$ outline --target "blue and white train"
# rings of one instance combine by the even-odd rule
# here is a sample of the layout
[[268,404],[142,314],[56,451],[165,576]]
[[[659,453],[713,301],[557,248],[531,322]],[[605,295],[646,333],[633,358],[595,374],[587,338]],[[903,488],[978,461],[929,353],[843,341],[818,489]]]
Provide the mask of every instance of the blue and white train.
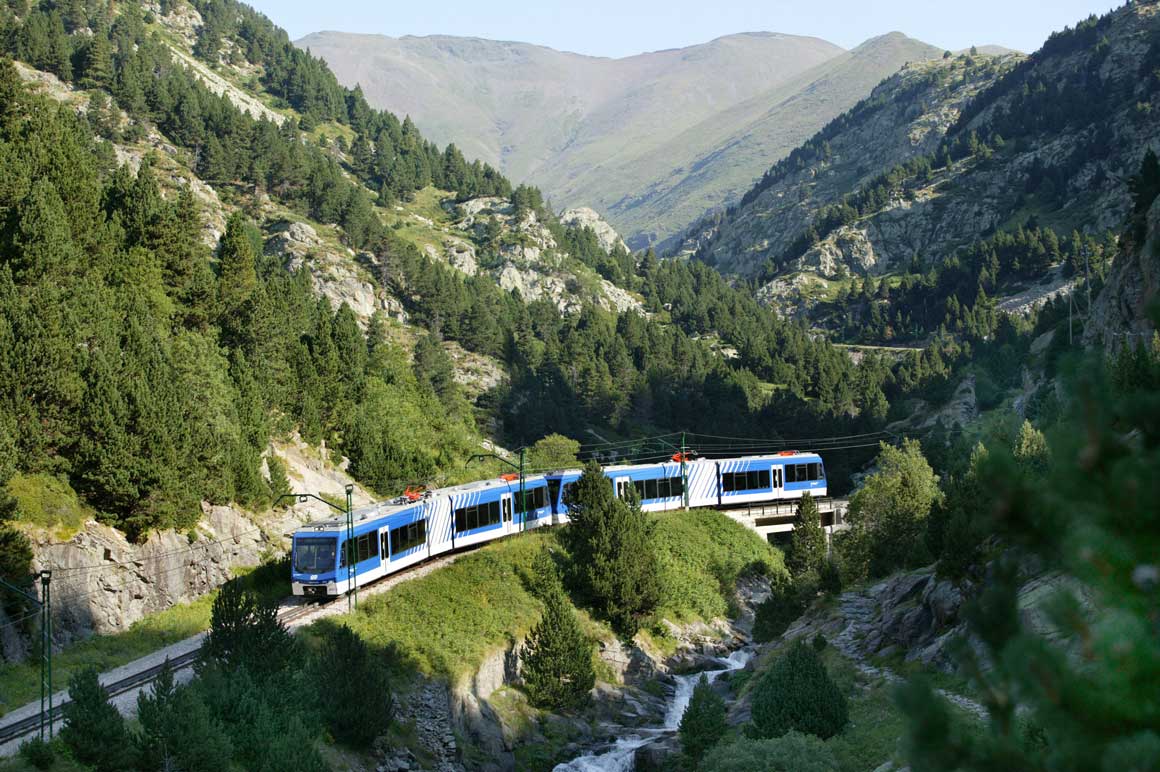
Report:
[[[567,470],[525,477],[523,503],[519,494],[519,482],[513,475],[409,495],[354,511],[354,540],[348,543],[344,519],[338,518],[306,525],[294,532],[292,551],[292,587],[294,595],[335,596],[350,590],[348,560],[354,560],[357,585],[361,586],[432,557],[538,527],[567,522],[569,491],[581,475],[581,470]],[[725,509],[800,497],[828,495],[822,457],[812,453],[784,452],[776,455],[686,460],[683,473],[680,461],[605,467],[603,471],[618,498],[625,498],[633,488],[644,511],[656,512],[682,509],[688,488],[688,507]]]

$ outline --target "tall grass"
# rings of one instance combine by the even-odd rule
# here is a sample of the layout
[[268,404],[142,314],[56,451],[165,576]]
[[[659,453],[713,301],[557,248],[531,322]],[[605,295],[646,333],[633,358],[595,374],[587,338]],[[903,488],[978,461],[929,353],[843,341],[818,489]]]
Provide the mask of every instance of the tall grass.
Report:
[[[455,680],[474,673],[486,657],[524,637],[540,617],[543,607],[527,584],[533,558],[544,547],[560,550],[557,529],[539,530],[490,545],[428,575],[400,585],[365,602],[354,615],[344,620],[370,644],[392,652],[395,660],[427,673]],[[739,576],[748,569],[771,573],[785,571],[780,553],[754,533],[715,511],[702,510],[656,515],[656,541],[666,596],[658,614],[678,622],[728,616],[733,588]],[[611,638],[610,629],[581,609],[580,618],[587,634],[595,638]]]

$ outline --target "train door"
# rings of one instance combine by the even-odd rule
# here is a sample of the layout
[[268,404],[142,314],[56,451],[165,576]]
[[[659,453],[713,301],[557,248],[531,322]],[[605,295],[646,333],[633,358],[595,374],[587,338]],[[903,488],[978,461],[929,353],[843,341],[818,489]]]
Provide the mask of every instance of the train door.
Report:
[[614,480],[614,495],[619,499],[623,500],[628,498],[628,490],[632,488],[633,482],[630,477],[616,477]]
[[518,532],[519,528],[518,519],[513,518],[513,496],[509,493],[501,495],[501,502],[503,526],[503,533],[508,534]]

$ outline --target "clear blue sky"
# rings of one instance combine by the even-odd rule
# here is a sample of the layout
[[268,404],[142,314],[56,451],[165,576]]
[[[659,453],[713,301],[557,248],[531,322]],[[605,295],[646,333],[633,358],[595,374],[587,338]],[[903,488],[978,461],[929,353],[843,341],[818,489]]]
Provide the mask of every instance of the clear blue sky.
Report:
[[1122,0],[402,0],[247,0],[297,39],[313,31],[328,30],[385,34],[389,36],[446,34],[528,42],[591,55],[619,57],[647,51],[686,46],[738,31],[767,31],[818,36],[849,49],[871,36],[897,30],[936,46],[957,50],[975,44],[994,43],[1029,52],[1035,50],[1051,31],[1122,4]]

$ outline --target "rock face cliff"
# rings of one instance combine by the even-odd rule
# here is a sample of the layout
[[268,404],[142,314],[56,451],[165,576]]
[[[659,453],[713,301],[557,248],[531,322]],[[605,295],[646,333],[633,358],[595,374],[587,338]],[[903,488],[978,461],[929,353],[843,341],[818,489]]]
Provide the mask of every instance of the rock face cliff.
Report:
[[1109,274],[1107,282],[1093,303],[1090,317],[1085,327],[1084,344],[1100,345],[1109,352],[1117,350],[1124,342],[1148,342],[1155,331],[1155,323],[1149,312],[1160,293],[1160,197],[1152,205],[1147,217],[1148,229],[1147,241],[1137,249],[1118,257]]
[[[720,223],[701,223],[685,250],[699,249],[702,256],[730,273],[771,278],[805,270],[832,277],[840,271],[875,275],[905,267],[915,260],[928,265],[946,261],[961,246],[1032,219],[1065,235],[1076,229],[1094,234],[1121,226],[1130,204],[1127,181],[1136,171],[1147,148],[1160,146],[1160,123],[1149,117],[1160,105],[1160,7],[1155,3],[1135,3],[1051,39],[1042,50],[1021,62],[1017,57],[968,57],[913,67],[884,83],[870,100],[837,120],[786,163],[777,165]],[[860,210],[836,226],[821,221],[822,206],[839,202],[846,191]],[[901,168],[896,164],[925,156],[932,162],[923,167]],[[875,177],[894,165],[890,178]]]

